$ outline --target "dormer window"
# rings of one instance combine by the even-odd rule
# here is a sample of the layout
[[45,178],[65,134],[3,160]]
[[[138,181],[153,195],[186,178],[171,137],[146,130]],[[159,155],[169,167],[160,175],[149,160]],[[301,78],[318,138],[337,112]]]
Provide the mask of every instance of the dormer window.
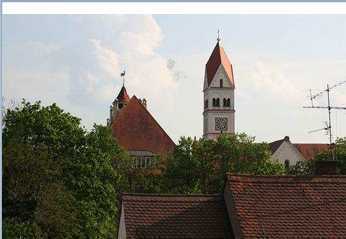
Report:
[[223,88],[223,79],[220,79],[220,88]]

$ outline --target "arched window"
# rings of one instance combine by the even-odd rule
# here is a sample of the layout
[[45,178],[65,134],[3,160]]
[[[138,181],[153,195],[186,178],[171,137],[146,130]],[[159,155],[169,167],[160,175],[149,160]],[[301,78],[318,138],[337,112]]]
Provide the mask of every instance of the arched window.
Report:
[[223,88],[223,79],[220,79],[220,88]]
[[220,105],[220,99],[218,97],[216,100],[216,106],[219,107]]
[[227,106],[230,107],[231,106],[230,103],[230,98],[228,98],[227,101]]
[[227,101],[225,97],[223,100],[223,107],[227,107]]
[[213,104],[212,104],[214,108],[216,105],[216,101],[214,97],[213,99]]

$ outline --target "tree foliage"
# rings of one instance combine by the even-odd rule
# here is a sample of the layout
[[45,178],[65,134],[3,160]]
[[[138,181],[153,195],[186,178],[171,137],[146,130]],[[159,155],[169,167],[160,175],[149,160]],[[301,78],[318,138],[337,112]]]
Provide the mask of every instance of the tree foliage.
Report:
[[54,104],[46,107],[37,102],[33,104],[23,101],[21,105],[13,109],[8,109],[4,115],[3,136],[3,148],[4,234],[5,238],[110,238],[115,236],[118,211],[117,198],[118,193],[128,188],[127,178],[123,176],[129,161],[129,157],[115,142],[108,127],[95,125],[89,133],[81,126],[79,119],[65,112]]
[[165,182],[165,186],[164,190],[174,193],[193,193],[197,192],[204,193],[214,193],[223,191],[225,176],[227,172],[242,174],[267,175],[278,174],[283,174],[284,170],[282,165],[278,163],[270,161],[270,154],[267,143],[255,143],[254,138],[250,137],[245,134],[236,134],[234,135],[222,135],[216,140],[201,139],[197,140],[193,140],[190,138],[181,138],[172,156],[168,158],[167,166],[167,170],[163,176]]
[[[334,156],[337,161],[337,166],[339,170],[340,174],[346,174],[346,137],[342,138],[340,138],[336,139],[335,145]],[[316,160],[326,160],[330,158],[329,152],[322,152],[316,156]]]

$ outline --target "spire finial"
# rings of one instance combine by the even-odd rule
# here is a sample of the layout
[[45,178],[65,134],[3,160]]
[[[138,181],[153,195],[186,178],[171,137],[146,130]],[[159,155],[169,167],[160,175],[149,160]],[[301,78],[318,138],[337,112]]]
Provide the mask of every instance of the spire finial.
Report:
[[217,42],[219,43],[221,39],[220,36],[220,30],[218,28],[217,35]]
[[124,88],[125,80],[125,75],[126,73],[124,69],[122,73],[121,71],[120,77],[121,76],[123,80],[123,86]]

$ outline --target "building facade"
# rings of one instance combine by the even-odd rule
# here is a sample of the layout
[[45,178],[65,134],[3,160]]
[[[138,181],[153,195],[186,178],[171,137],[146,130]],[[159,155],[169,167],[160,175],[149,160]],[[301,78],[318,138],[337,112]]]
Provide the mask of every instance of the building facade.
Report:
[[222,133],[235,133],[235,121],[234,116],[235,112],[234,107],[234,92],[235,86],[234,82],[233,69],[232,65],[218,39],[217,43],[206,65],[205,70],[203,93],[204,97],[203,126],[203,138],[215,139]]

